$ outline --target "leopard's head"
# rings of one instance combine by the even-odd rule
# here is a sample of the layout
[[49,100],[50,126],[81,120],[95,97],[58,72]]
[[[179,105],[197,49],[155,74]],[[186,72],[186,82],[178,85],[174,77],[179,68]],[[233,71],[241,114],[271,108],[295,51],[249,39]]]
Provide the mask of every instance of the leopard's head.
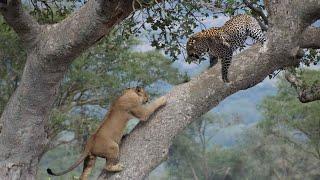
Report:
[[207,52],[207,47],[204,41],[201,40],[201,38],[195,37],[190,37],[188,40],[186,47],[187,53],[188,58],[187,56],[186,62],[190,63],[193,62],[200,62],[202,60],[202,56]]

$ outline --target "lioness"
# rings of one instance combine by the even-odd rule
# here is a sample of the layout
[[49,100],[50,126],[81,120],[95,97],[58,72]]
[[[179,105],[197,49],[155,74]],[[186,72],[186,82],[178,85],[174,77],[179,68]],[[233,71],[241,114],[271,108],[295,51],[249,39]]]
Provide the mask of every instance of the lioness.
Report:
[[166,99],[164,96],[157,99],[151,103],[144,105],[148,100],[148,96],[144,89],[139,87],[131,88],[124,90],[123,94],[114,101],[111,106],[109,111],[105,117],[103,122],[97,130],[88,140],[86,144],[83,152],[78,161],[73,164],[73,165],[63,172],[55,173],[50,169],[47,169],[47,172],[51,175],[58,176],[62,175],[71,171],[75,168],[84,160],[84,165],[82,174],[80,177],[81,180],[85,180],[88,176],[95,163],[96,157],[106,158],[107,162],[105,168],[108,171],[115,172],[123,170],[124,166],[119,162],[119,146],[123,133],[125,127],[128,120],[134,117],[138,118],[143,121],[147,120],[150,115],[160,107],[166,104]]

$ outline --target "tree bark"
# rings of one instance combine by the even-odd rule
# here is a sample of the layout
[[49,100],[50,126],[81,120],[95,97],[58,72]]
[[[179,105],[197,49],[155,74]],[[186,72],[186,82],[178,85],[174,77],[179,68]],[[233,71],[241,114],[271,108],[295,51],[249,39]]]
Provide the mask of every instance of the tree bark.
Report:
[[[49,128],[47,124],[49,112],[57,94],[58,87],[70,63],[78,56],[110,31],[113,26],[128,16],[132,11],[133,0],[90,0],[76,12],[62,22],[52,25],[40,25],[24,12],[20,0],[12,0],[5,4],[0,4],[0,12],[8,23],[17,33],[24,43],[27,51],[27,59],[22,78],[19,86],[11,98],[0,119],[2,126],[0,137],[0,179],[35,179],[38,163],[48,143],[47,133]],[[100,177],[101,180],[106,176],[112,179],[142,179],[154,168],[166,158],[172,139],[190,123],[211,109],[228,96],[238,91],[254,86],[275,70],[288,66],[296,65],[298,61],[296,55],[302,46],[303,33],[310,24],[320,17],[320,2],[316,0],[285,0],[269,2],[269,29],[267,35],[268,40],[262,48],[256,45],[234,57],[229,73],[231,82],[228,86],[221,81],[220,65],[203,73],[189,82],[175,87],[172,91],[167,94],[168,104],[151,118],[148,122],[139,125],[134,132],[125,139],[121,148],[121,160],[126,166],[125,170],[116,174],[107,174],[103,172]]]
[[311,26],[307,28],[303,31],[302,39],[301,37],[300,43],[302,48],[310,48],[319,49],[320,45],[320,28],[316,27],[313,27]]

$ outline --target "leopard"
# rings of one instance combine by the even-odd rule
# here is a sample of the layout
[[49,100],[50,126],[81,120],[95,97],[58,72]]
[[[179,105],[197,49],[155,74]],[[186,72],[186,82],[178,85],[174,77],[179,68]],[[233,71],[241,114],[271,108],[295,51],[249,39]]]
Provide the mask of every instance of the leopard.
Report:
[[209,68],[210,68],[216,65],[219,59],[221,60],[221,68],[222,80],[227,83],[229,83],[228,72],[229,67],[231,63],[232,59],[233,52],[240,48],[245,47],[245,42],[248,37],[250,37],[254,40],[259,42],[263,45],[266,39],[258,21],[254,17],[244,14],[240,14],[233,17],[229,20],[221,27],[213,27],[194,34],[189,38],[186,45],[187,55],[186,62],[198,62],[202,60],[204,55],[209,54]]

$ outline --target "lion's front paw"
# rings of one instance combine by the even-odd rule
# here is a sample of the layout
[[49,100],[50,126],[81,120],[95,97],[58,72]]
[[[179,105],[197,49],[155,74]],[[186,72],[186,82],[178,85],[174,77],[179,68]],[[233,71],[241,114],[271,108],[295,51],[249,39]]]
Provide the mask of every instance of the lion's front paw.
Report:
[[160,105],[165,105],[167,102],[167,98],[164,96],[163,96],[159,98],[159,101]]

